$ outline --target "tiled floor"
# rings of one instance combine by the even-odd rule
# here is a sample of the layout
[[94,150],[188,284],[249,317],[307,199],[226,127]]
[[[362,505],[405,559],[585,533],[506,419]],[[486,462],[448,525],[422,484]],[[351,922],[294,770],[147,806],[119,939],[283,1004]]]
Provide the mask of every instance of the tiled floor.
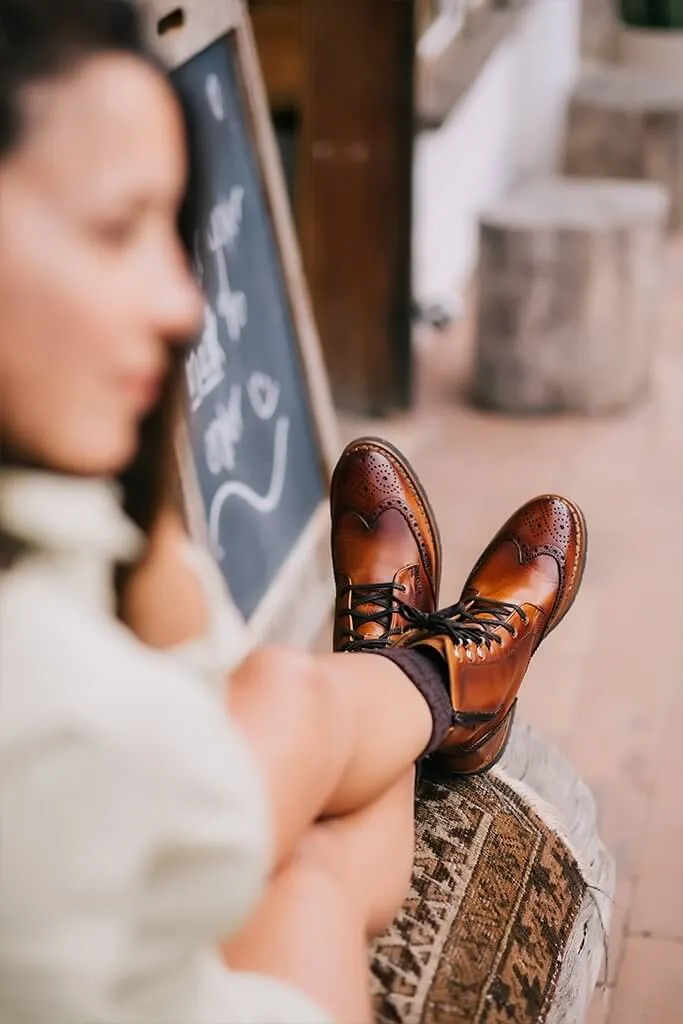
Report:
[[[407,418],[369,425],[400,445],[414,461],[440,519],[446,555],[442,600],[455,600],[465,574],[494,531],[517,505],[537,492],[560,491],[582,504],[589,522],[589,560],[581,596],[564,624],[539,652],[528,675],[521,702],[524,714],[569,753],[598,798],[604,839],[617,856],[620,878],[612,929],[606,985],[596,993],[590,1024],[679,1024],[683,1019],[683,246],[671,251],[668,263],[665,314],[652,394],[639,408],[613,419],[512,420],[481,413],[469,407],[463,393],[471,331],[462,325],[451,333],[424,338],[420,347],[421,382],[418,409]],[[369,426],[356,422],[344,424],[349,436]]]

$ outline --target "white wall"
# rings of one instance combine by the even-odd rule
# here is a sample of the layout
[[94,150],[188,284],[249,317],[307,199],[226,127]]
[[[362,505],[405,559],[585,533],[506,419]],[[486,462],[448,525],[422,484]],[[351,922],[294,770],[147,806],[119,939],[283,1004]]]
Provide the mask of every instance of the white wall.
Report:
[[578,70],[581,0],[532,0],[514,34],[502,41],[453,115],[436,131],[421,132],[416,139],[414,178],[414,297],[420,302],[453,302],[466,286],[476,261],[478,214],[497,199],[521,176],[554,170],[558,163],[568,96]]

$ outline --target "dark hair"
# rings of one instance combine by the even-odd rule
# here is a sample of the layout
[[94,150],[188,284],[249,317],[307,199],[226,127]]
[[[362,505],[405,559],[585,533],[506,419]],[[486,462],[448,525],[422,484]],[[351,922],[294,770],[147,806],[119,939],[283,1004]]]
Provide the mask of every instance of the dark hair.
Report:
[[0,0],[0,158],[8,153],[20,140],[23,128],[22,93],[26,87],[40,80],[70,72],[81,60],[102,52],[117,52],[128,53],[148,60],[152,59],[144,44],[140,16],[134,4],[128,0]]
[[[100,53],[115,52],[137,56],[162,70],[145,44],[140,14],[133,0],[0,0],[0,161],[21,142],[24,126],[22,92],[37,81],[69,73],[82,61]],[[162,401],[142,425],[139,451],[134,461],[120,476],[125,510],[145,532],[151,528],[169,482],[171,419],[175,415],[179,393],[182,352],[177,351]],[[179,225],[183,242],[189,253],[190,237],[188,226],[189,206],[186,200]],[[186,120],[188,115],[186,104],[179,98]],[[194,146],[190,147],[192,173]]]

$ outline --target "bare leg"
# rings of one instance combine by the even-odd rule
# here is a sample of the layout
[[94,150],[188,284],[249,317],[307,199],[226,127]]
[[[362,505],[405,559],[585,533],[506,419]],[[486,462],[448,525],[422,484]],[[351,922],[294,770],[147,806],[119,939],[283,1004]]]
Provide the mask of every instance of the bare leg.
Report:
[[372,1020],[368,991],[367,936],[383,932],[395,915],[408,890],[413,852],[413,774],[412,769],[376,802],[352,815],[315,825],[306,834],[292,860],[277,873],[262,902],[244,930],[223,947],[228,962],[233,968],[261,972],[288,982],[312,998],[341,1024],[363,1024]]
[[336,654],[317,657],[283,648],[259,651],[248,659],[231,679],[230,711],[255,752],[269,792],[275,827],[277,865],[288,859],[311,824],[321,817],[349,815],[371,803],[405,775],[428,744],[432,728],[431,712],[422,696],[401,670],[384,658],[362,654]]
[[367,923],[368,938],[379,935],[391,924],[408,891],[414,861],[414,789],[415,771],[411,768],[403,777],[373,803],[350,815],[324,820],[314,825],[304,837],[303,843],[312,842],[319,853],[345,883],[347,892],[360,908]]
[[338,1024],[372,1024],[368,979],[368,957],[364,921],[338,878],[322,864],[296,858],[278,872],[268,889],[266,896],[244,931],[226,950],[227,963],[234,969],[264,974],[289,984],[315,1001]]

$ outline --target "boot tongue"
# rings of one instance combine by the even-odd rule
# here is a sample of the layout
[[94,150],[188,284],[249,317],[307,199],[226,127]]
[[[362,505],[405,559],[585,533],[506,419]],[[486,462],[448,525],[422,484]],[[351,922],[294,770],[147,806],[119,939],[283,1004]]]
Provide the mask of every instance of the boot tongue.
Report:
[[353,571],[349,575],[354,587],[360,585],[372,587],[379,587],[395,583],[397,571],[395,561],[391,565],[388,560],[383,560],[379,558],[373,561],[371,565],[365,562],[360,565]]
[[[360,585],[380,588],[384,585],[394,583],[393,566],[382,566],[381,561],[370,568],[366,567],[361,568],[352,576],[354,588]],[[358,631],[367,639],[382,639],[391,626],[393,614],[388,607],[384,617],[384,625],[382,622],[354,623]],[[384,595],[379,591],[377,601],[369,600],[359,604],[354,600],[354,613],[378,614],[390,600],[386,590]],[[354,598],[358,596],[355,592]]]
[[387,510],[372,528],[361,522],[352,520],[347,525],[343,535],[338,531],[345,547],[344,558],[338,559],[340,570],[356,585],[384,585],[394,583],[402,569],[419,561],[419,551],[412,535],[406,528],[403,518],[396,510]]
[[[408,565],[412,565],[420,557],[415,542],[399,511],[389,509],[370,526],[359,517],[349,515],[340,523],[335,540],[335,559],[338,571],[345,575],[354,588],[360,586],[383,588],[396,583],[398,574]],[[389,608],[384,615],[384,622],[354,623],[355,628],[366,639],[382,639],[392,624],[392,614]],[[380,614],[380,602],[369,600],[357,605],[361,596],[354,593],[354,611],[369,614]],[[382,605],[389,602],[389,596],[385,589],[385,595],[379,595]]]

